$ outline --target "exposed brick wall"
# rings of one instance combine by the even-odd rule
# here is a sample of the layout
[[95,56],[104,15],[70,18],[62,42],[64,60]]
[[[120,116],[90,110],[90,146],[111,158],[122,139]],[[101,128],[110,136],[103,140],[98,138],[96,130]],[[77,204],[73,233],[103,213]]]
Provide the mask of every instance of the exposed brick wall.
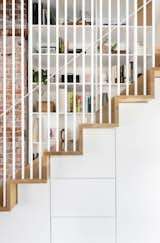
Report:
[[[6,82],[7,96],[6,94],[7,102],[7,109],[12,105],[12,28],[11,30],[12,22],[12,0],[7,0],[6,12],[7,16],[7,51],[6,49],[7,54],[6,77]],[[21,40],[20,33],[21,13],[20,9],[21,5],[20,6],[21,0],[16,0],[15,8],[16,28],[16,35],[15,39],[16,51],[16,74],[15,81],[16,79],[15,88],[16,88],[15,92],[16,102],[20,101],[21,95]],[[3,2],[4,1],[0,0],[0,115],[3,111],[3,47],[2,49],[3,43]],[[15,107],[16,113],[16,169],[21,168],[21,103]],[[10,177],[12,170],[12,111],[7,113],[7,172],[7,176]],[[0,118],[0,179],[2,182],[3,154],[3,120],[4,119]],[[27,91],[27,45],[27,41],[25,38],[25,46],[24,50],[25,60],[25,75],[24,73],[25,81],[25,94]],[[27,2],[28,1],[24,0],[25,12],[25,34],[27,29]],[[25,105],[26,110],[25,119],[25,125],[27,125],[27,99]],[[25,135],[28,128],[25,126]],[[26,150],[25,148],[26,158],[27,156]]]

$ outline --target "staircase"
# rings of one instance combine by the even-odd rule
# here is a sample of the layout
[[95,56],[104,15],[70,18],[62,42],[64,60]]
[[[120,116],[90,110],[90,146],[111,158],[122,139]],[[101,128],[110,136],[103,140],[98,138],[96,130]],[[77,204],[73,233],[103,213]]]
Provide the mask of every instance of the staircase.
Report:
[[[17,190],[19,184],[46,183],[50,176],[50,156],[72,155],[74,156],[83,155],[83,131],[87,128],[104,128],[108,129],[120,126],[119,125],[119,105],[122,103],[144,103],[148,102],[154,98],[155,82],[155,78],[160,77],[160,68],[156,67],[154,69],[154,55],[152,58],[152,68],[147,71],[145,70],[137,79],[137,73],[134,74],[135,82],[129,82],[129,76],[128,79],[128,89],[124,86],[118,94],[112,97],[111,95],[105,105],[100,106],[96,111],[96,123],[82,123],[79,125],[78,148],[74,151],[63,151],[59,150],[56,152],[51,152],[48,148],[48,152],[42,151],[42,158],[36,159],[35,158],[31,164],[32,155],[27,157],[27,164],[23,155],[22,159],[22,168],[16,168],[14,177],[8,176],[6,168],[6,162],[4,159],[3,167],[2,183],[0,185],[0,211],[4,212],[6,211],[10,211],[18,204],[18,197]],[[18,66],[22,65],[21,67],[22,71],[24,67],[24,61],[23,50],[21,50],[21,57],[23,62],[19,63],[14,66],[15,56],[16,58],[14,38],[12,38],[14,48],[8,53],[6,51],[6,47],[11,46],[6,41],[6,36],[11,36],[11,31],[15,36],[15,27],[13,15],[12,16],[12,28],[9,28],[6,35],[6,2],[4,1],[3,29],[3,52],[1,55],[3,58],[3,64],[6,64],[2,67],[3,71],[3,90],[4,98],[6,95],[6,73],[9,72],[6,68],[8,59],[5,58],[13,57],[12,62],[13,65],[12,70],[12,81],[15,81],[15,66],[18,70]],[[29,100],[29,112],[28,107],[25,102],[27,98],[31,96],[38,87],[40,94],[42,90],[39,85],[34,89],[29,90],[28,95],[24,91],[24,80],[28,81],[23,78],[28,76],[25,69],[21,74],[22,83],[19,84],[23,86],[19,103],[15,105],[15,99],[11,106],[7,111],[6,106],[6,99],[3,103],[5,113],[0,113],[0,118],[3,119],[5,125],[6,113],[11,111],[15,111],[15,106],[21,105],[20,112],[22,111],[21,117],[23,125],[20,129],[20,131],[14,131],[21,133],[21,135],[24,139],[24,123],[25,112],[28,114],[33,108]],[[24,28],[24,24],[23,13],[21,16],[21,29],[17,33],[21,38],[19,46],[24,47],[24,33],[26,35],[26,31]],[[143,15],[142,11],[144,7],[145,11],[147,7],[153,1],[148,1],[145,6],[142,6],[142,1],[137,1],[141,3],[137,13],[141,12],[141,15],[136,16],[141,23]],[[32,80],[32,67],[29,59],[29,81]],[[147,70],[145,55],[143,58],[144,66]],[[159,52],[156,55],[157,64],[159,64]],[[29,49],[31,49],[32,44],[29,38]],[[30,13],[32,19],[32,10],[30,5],[29,7]],[[108,55],[111,63],[111,49]],[[1,139],[7,136],[1,132]],[[101,34],[101,42],[106,36]],[[30,17],[29,19],[29,25],[33,25]],[[21,3],[21,14],[24,6]],[[138,56],[135,52],[134,59],[138,58]],[[133,12],[129,18],[135,17]],[[120,48],[117,52],[120,58]],[[13,88],[16,82],[12,82],[12,87]],[[135,18],[136,28],[137,26],[137,18]],[[32,144],[26,143],[30,147],[32,148]],[[82,53],[82,58],[84,58],[85,52]],[[30,141],[29,134],[26,138]],[[39,109],[41,112],[41,105],[39,105]],[[24,151],[25,143],[23,145],[23,153]],[[102,55],[102,48],[99,49]],[[148,23],[144,23],[145,28]],[[129,49],[127,54],[129,59]],[[109,80],[109,85],[111,85],[111,80]],[[12,139],[15,137],[12,133]],[[102,123],[101,120],[101,112],[102,114]],[[73,26],[77,26],[75,22]],[[15,9],[12,9],[14,14]],[[145,17],[143,22],[146,22]],[[31,123],[30,130],[32,126],[32,121]],[[74,58],[74,64],[76,63]],[[137,62],[135,66],[137,67]],[[4,140],[6,143],[6,138]],[[94,51],[93,45],[92,47]],[[3,156],[1,156],[3,160]]]
[[7,190],[6,194],[7,202],[7,206],[3,208],[3,186],[0,187],[0,211],[4,212],[5,211],[9,211],[13,209],[17,205],[18,201],[17,194],[17,190],[18,184],[23,184],[23,183],[27,184],[38,183],[47,183],[50,175],[50,156],[59,155],[59,156],[64,155],[83,155],[83,130],[86,128],[108,128],[106,129],[117,127],[119,126],[119,105],[122,103],[144,103],[148,102],[154,98],[154,86],[155,78],[160,77],[160,68],[153,68],[148,71],[147,76],[147,85],[148,89],[147,91],[147,95],[145,96],[141,94],[143,89],[143,79],[139,77],[138,84],[138,95],[136,96],[133,95],[134,89],[134,85],[131,83],[129,87],[130,93],[129,97],[125,95],[126,90],[125,89],[122,91],[120,96],[116,96],[112,98],[112,123],[108,123],[98,124],[99,123],[91,124],[81,124],[79,128],[79,147],[78,151],[74,152],[44,152],[42,160],[42,177],[43,178],[39,179],[39,165],[37,160],[34,160],[33,167],[33,179],[30,179],[30,165],[28,164],[25,168],[25,179],[21,179],[21,169],[17,172],[15,180],[11,179],[7,179]]

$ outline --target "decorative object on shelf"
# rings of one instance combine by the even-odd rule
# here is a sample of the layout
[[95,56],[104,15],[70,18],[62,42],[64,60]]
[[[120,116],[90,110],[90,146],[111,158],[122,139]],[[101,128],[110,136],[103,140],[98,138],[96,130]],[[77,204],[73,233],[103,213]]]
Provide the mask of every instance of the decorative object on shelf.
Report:
[[[74,75],[72,74],[67,74],[67,82],[69,83],[73,83],[74,81]],[[76,83],[80,83],[80,75],[77,74],[76,77]],[[65,81],[65,75],[62,74],[61,77],[61,82],[64,83]]]
[[120,67],[120,83],[125,83],[126,81],[126,64],[122,65]]
[[64,53],[65,46],[64,45],[64,39],[60,37],[59,40],[59,53]]
[[[41,47],[41,52],[44,53],[48,53],[48,46],[46,45],[42,46]],[[53,47],[51,44],[50,49],[50,53],[52,54],[56,53],[56,46],[53,45]],[[37,53],[38,53],[38,52],[37,51]]]
[[[84,19],[85,25],[91,25],[91,16],[89,12],[90,11],[85,11],[85,21]],[[80,17],[77,21],[76,24],[78,25],[82,25],[83,24],[82,17],[82,11],[80,11]]]
[[33,5],[33,18],[32,16],[33,20],[33,24],[36,24],[34,25],[38,24],[38,3],[34,2]]
[[[41,80],[42,84],[46,85],[47,83],[47,70],[43,70],[42,68],[41,73]],[[33,82],[38,84],[39,80],[39,71],[37,71],[33,70]]]
[[[41,104],[41,112],[48,112],[48,102],[46,101],[42,101]],[[50,112],[56,112],[56,110],[55,103],[52,101],[50,101]],[[39,110],[39,103],[38,101],[36,107],[37,105],[37,113]]]
[[42,10],[41,22],[42,20],[42,25],[46,25],[47,23],[47,4],[42,3],[41,12]]
[[34,160],[38,159],[39,155],[39,153],[35,152],[33,154],[33,160]]
[[134,82],[134,65],[133,61],[130,61],[129,66],[129,73],[130,79],[129,77],[130,82]]
[[[103,40],[102,51],[104,54],[108,54],[109,52],[109,47],[108,38],[107,38]],[[117,43],[113,43],[111,46],[111,52],[116,54],[117,52],[116,47],[117,49]],[[97,48],[98,52],[100,52],[100,45],[99,43]]]
[[65,145],[65,129],[62,129],[60,133],[60,145],[61,151],[64,151]]
[[52,152],[55,151],[56,151],[56,128],[50,128],[50,138],[51,148],[50,148]]
[[[87,25],[91,25],[91,15],[89,11],[85,11],[85,24]],[[81,12],[81,14],[82,14],[82,13]]]
[[50,24],[52,25],[56,25],[56,9],[55,8],[51,6],[50,17]]
[[111,48],[111,52],[113,53],[118,51],[116,49],[117,47],[117,43],[114,43]]
[[[59,52],[60,54],[64,54],[65,50],[65,45],[64,40],[61,36],[59,39]],[[67,53],[69,49],[69,39],[67,42]]]
[[[76,51],[77,54],[82,53],[82,49],[81,48],[77,48]],[[74,50],[69,48],[68,50],[68,54],[73,54],[74,52]]]
[[[121,43],[120,46],[120,54],[126,54],[126,47],[125,43]],[[114,43],[111,48],[112,55],[113,54],[117,54],[118,52],[117,48],[118,44],[116,43]]]
[[39,142],[39,122],[38,118],[34,118],[33,121],[33,142]]

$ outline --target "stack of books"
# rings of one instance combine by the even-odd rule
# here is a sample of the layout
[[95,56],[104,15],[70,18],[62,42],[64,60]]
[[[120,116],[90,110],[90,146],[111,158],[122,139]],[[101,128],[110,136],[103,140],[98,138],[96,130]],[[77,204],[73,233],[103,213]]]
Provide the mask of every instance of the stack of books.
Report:
[[[74,96],[73,92],[69,92],[68,95],[68,112],[73,112],[74,110],[74,103],[73,105]],[[82,112],[82,96],[80,95],[76,95],[76,112]]]
[[[74,110],[74,103],[73,105],[74,96],[73,92],[68,92],[68,112],[73,112]],[[82,104],[83,102],[82,103],[83,98],[82,100],[82,95],[76,95],[76,112],[80,113],[81,111],[82,113]],[[86,113],[90,113],[91,111],[91,96],[86,96],[85,99],[85,111]]]
[[[124,64],[120,66],[120,71],[119,69],[120,75],[120,83],[126,83],[126,64]],[[115,66],[112,66],[111,74],[112,78],[112,83],[114,83],[112,84],[117,83],[118,79],[118,70],[117,65],[113,65]],[[134,65],[133,62],[130,62],[129,65],[129,81],[132,82],[133,82]]]

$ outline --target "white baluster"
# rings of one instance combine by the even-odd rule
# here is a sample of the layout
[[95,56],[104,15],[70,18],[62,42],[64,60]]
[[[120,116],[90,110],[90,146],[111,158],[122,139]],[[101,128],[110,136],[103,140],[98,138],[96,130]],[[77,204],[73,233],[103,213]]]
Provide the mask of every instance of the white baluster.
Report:
[[42,75],[41,71],[42,67],[41,45],[42,41],[41,38],[42,34],[41,23],[42,17],[41,19],[42,4],[41,0],[39,0],[38,5],[38,18],[39,22],[38,24],[39,40],[39,69],[38,67],[39,73],[39,179],[43,178],[42,177],[42,112],[41,114],[42,109],[40,108],[42,108],[41,103],[42,105],[41,99],[42,101]]
[[111,0],[109,0],[108,3],[108,10],[109,26],[109,66],[108,64],[109,68],[109,83],[108,98],[108,122],[111,123],[111,88],[112,82],[111,78],[112,80],[111,69],[112,62],[111,57],[111,32],[112,34],[111,29],[111,17],[112,19],[111,10]]
[[65,61],[65,95],[64,99],[65,105],[65,152],[67,152],[68,148],[68,127],[67,110],[67,97],[68,93],[67,86],[67,74],[68,66],[67,68],[68,55],[67,44],[68,42],[67,37],[68,39],[67,32],[67,23],[68,9],[68,5],[67,0],[65,0],[65,10],[64,8],[65,14],[64,13],[65,19],[65,41],[64,39],[65,45],[65,57],[64,55]]
[[83,81],[82,90],[82,100],[83,106],[82,113],[83,111],[83,116],[82,120],[84,124],[85,122],[85,111],[86,113],[85,106],[85,74],[86,76],[85,70],[86,72],[85,65],[85,38],[86,40],[85,35],[85,0],[82,0],[82,50],[83,48],[82,53],[82,83]]
[[91,123],[94,123],[94,74],[95,76],[94,69],[94,0],[91,0]]
[[147,17],[146,4],[146,0],[143,0],[143,94],[146,95],[147,87],[146,75],[147,73],[147,53],[146,55],[147,49],[147,38],[146,33],[147,27],[146,29],[147,21]]
[[138,81],[137,76],[138,72],[137,63],[138,60],[137,55],[137,0],[134,0],[134,95],[137,95],[138,94],[137,85]]
[[48,0],[47,5],[47,46],[48,50],[47,61],[47,109],[48,123],[47,128],[48,126],[48,151],[50,151],[51,144],[50,137],[50,0]]
[[120,93],[120,34],[121,28],[120,13],[120,0],[117,0],[117,94],[119,97]]
[[129,29],[130,31],[129,26],[129,0],[126,0],[126,94],[128,97],[129,93]]
[[7,161],[6,154],[6,0],[3,0],[3,114],[4,112],[3,121],[3,206],[6,207],[6,169],[7,169],[6,165]]
[[29,98],[29,149],[28,154],[29,154],[30,172],[30,179],[33,179],[33,95],[32,91],[33,87],[33,60],[32,56],[33,48],[33,37],[32,20],[33,13],[32,15],[33,8],[32,3],[30,0],[28,3],[29,14],[28,23],[29,37],[28,54],[28,79],[29,77],[28,88],[30,93]]
[[15,0],[12,0],[12,107],[13,105],[12,112],[12,178],[15,179],[15,152],[16,148],[15,143],[15,68],[16,70],[15,61]]
[[152,67],[155,67],[155,25],[156,23],[155,18],[156,14],[155,9],[155,0],[150,1],[152,2]]
[[102,15],[103,11],[103,7],[102,9],[103,4],[102,0],[100,0],[99,4],[100,4],[99,10],[100,22],[100,66],[99,70],[100,84],[100,106],[99,121],[101,124],[103,121],[103,116],[102,109],[103,111],[102,106],[102,94],[103,90],[102,90],[103,88],[102,87],[103,83],[102,85],[103,81],[102,77],[103,67],[103,52],[102,48],[103,42],[103,23],[102,19],[103,17]]
[[74,94],[73,107],[74,105],[73,110],[74,113],[73,118],[73,151],[76,151],[76,120],[77,122],[76,115],[76,71],[77,73],[76,67],[77,63],[76,62],[76,47],[77,37],[76,30],[77,32],[76,23],[76,0],[74,0],[73,7],[73,17],[74,27],[73,36],[73,40],[74,48],[73,46],[74,52],[73,70],[74,69],[73,71],[74,75],[74,90],[73,92]]
[[59,0],[56,0],[56,150],[58,153],[59,149]]
[[21,151],[22,149],[21,154],[22,154],[21,157],[22,175],[22,179],[24,179],[25,175],[25,149],[24,132],[25,128],[24,121],[25,117],[24,112],[24,0],[21,0]]

